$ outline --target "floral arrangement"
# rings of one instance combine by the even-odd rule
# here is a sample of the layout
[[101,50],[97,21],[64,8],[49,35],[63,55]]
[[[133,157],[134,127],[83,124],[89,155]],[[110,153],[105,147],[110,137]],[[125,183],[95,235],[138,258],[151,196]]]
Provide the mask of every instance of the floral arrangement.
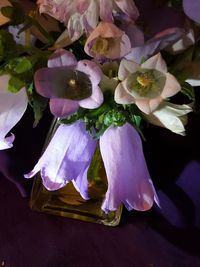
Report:
[[12,148],[15,135],[9,132],[22,117],[29,104],[33,109],[35,126],[39,123],[44,110],[49,107],[51,112],[58,120],[59,125],[52,139],[40,159],[31,172],[24,176],[30,178],[40,171],[44,186],[49,190],[56,190],[65,186],[71,180],[76,189],[84,199],[88,199],[88,189],[87,172],[96,149],[99,146],[108,181],[108,186],[101,209],[106,212],[116,210],[122,202],[127,209],[146,210],[150,209],[155,201],[159,206],[159,201],[148,171],[142,148],[142,129],[150,124],[166,128],[174,133],[184,135],[187,121],[187,114],[192,111],[195,104],[194,86],[200,85],[200,0],[194,0],[74,0],[43,0],[33,1],[1,0],[0,28],[0,150]]

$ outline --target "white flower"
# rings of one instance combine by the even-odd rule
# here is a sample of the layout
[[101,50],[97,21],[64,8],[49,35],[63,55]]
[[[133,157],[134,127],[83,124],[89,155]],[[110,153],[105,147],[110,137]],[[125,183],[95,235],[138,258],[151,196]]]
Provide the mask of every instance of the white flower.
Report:
[[154,112],[148,115],[145,114],[146,119],[152,124],[166,128],[170,130],[175,133],[182,135],[185,135],[185,130],[184,125],[188,124],[187,123],[187,116],[186,114],[192,111],[191,107],[187,105],[178,105],[166,102],[163,102]]
[[28,102],[26,93],[25,88],[22,88],[19,92],[15,93],[12,93],[6,90],[10,77],[9,75],[4,75],[0,76],[0,150],[1,150],[13,147],[14,136],[12,133],[10,136],[6,136],[22,117],[27,107]]

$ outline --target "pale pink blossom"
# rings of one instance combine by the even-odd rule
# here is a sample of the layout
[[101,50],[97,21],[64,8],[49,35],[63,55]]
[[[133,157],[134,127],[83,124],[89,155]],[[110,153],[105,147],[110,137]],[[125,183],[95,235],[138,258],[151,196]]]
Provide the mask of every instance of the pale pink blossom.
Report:
[[116,26],[112,23],[106,22],[100,22],[93,32],[91,33],[86,42],[85,45],[84,49],[86,53],[92,57],[99,59],[114,59],[121,58],[130,52],[131,48],[131,44],[128,36]]
[[153,112],[160,104],[163,100],[172,96],[178,93],[181,89],[180,85],[174,76],[167,71],[167,67],[165,62],[161,56],[159,52],[158,54],[150,58],[141,65],[129,60],[122,60],[120,64],[118,76],[121,81],[118,85],[115,91],[115,101],[120,104],[136,104],[140,110],[147,114]]

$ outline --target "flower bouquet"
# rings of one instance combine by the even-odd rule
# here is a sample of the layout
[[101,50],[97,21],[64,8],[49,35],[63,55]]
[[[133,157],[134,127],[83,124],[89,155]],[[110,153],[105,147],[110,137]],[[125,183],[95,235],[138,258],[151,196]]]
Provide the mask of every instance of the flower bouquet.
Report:
[[[143,129],[151,124],[168,129],[176,134],[184,135],[187,121],[187,114],[195,108],[194,86],[200,86],[200,48],[199,44],[200,30],[200,0],[120,0],[72,0],[45,0],[31,1],[3,0],[0,4],[0,86],[0,150],[13,147],[14,134],[9,132],[21,118],[29,105],[33,108],[35,126],[39,123],[45,109],[49,108],[55,119],[42,155],[31,172],[25,174],[25,178],[32,178],[38,173],[32,196],[32,208],[71,217],[94,221],[111,225],[119,223],[122,203],[129,210],[145,211],[150,209],[154,202],[159,206],[159,201],[145,161],[142,147],[142,143],[147,137],[143,135]],[[99,211],[89,219],[85,219],[92,210],[92,205]],[[81,213],[80,208],[85,208],[87,213]]]

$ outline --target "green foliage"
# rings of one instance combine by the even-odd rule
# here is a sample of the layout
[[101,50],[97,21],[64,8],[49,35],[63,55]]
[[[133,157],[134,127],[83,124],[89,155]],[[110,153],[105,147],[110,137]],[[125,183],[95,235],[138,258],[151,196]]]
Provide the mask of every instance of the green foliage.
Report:
[[189,98],[189,100],[195,101],[195,96],[194,89],[189,83],[185,82],[182,84],[181,85],[181,92]]
[[19,78],[12,76],[9,81],[8,86],[8,90],[13,93],[17,93],[23,86],[24,88],[24,82],[19,79]]
[[71,124],[79,120],[84,121],[86,125],[86,129],[93,137],[97,139],[110,127],[119,127],[123,125],[128,122],[137,128],[139,128],[141,123],[142,118],[141,117],[141,113],[135,105],[118,105],[114,100],[113,94],[109,91],[106,91],[104,95],[104,102],[101,106],[97,108],[92,110],[81,108],[74,114],[67,117],[59,120],[59,123],[67,124]]

